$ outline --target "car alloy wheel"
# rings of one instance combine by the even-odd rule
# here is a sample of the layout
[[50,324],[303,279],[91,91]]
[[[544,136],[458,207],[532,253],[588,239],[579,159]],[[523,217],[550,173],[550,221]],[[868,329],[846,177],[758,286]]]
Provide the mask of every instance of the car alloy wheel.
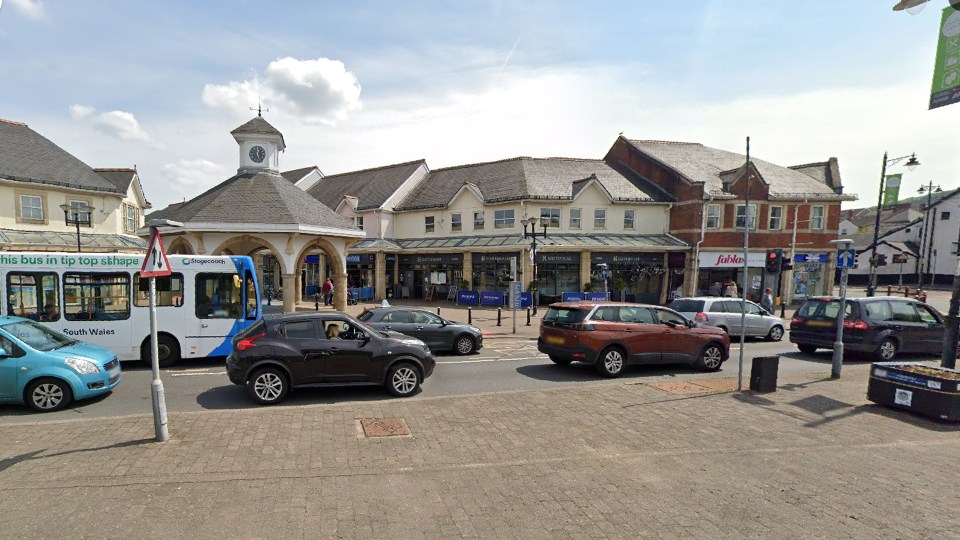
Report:
[[702,364],[705,369],[712,371],[720,368],[723,360],[723,355],[721,349],[715,345],[709,345],[702,353]]
[[878,349],[878,355],[881,360],[886,361],[890,361],[894,359],[896,355],[896,344],[890,339],[885,339],[880,345]]
[[72,399],[72,394],[70,389],[65,382],[54,379],[42,379],[32,383],[27,390],[27,404],[33,409],[40,412],[52,412],[62,409],[68,405]]
[[610,348],[603,353],[599,363],[596,365],[602,375],[613,378],[621,375],[624,367],[624,360],[622,351],[616,348]]
[[416,368],[412,365],[408,363],[402,363],[392,367],[388,375],[388,388],[392,394],[402,397],[406,397],[415,393],[420,383],[419,374]]
[[784,332],[783,328],[779,326],[775,326],[769,331],[768,338],[769,340],[774,342],[779,341],[782,339]]
[[248,382],[248,390],[252,398],[258,403],[268,405],[277,403],[284,399],[288,390],[288,383],[283,373],[275,368],[266,368],[255,373]]
[[462,355],[466,355],[472,353],[474,349],[474,343],[471,337],[467,336],[462,336],[456,339],[455,348],[458,354]]

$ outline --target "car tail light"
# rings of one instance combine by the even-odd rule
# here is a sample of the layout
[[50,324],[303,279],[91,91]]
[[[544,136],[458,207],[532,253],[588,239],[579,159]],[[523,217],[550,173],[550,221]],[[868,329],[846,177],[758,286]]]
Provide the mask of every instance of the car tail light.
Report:
[[704,312],[698,312],[695,317],[694,320],[696,322],[707,322],[710,320],[709,319],[708,315]]
[[868,324],[865,321],[857,319],[851,320],[845,320],[843,324],[844,329],[848,329],[865,330],[868,328]]
[[245,351],[254,348],[255,346],[254,342],[261,337],[265,336],[265,333],[261,333],[254,336],[247,338],[238,341],[236,346],[237,350],[241,351]]
[[791,320],[791,324],[801,324],[806,320],[803,318],[798,316],[794,316]]

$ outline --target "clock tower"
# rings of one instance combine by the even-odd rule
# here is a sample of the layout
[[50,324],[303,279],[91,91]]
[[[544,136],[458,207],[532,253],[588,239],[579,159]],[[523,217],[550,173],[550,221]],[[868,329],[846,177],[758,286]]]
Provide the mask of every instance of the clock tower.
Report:
[[246,123],[235,129],[231,132],[239,146],[239,174],[250,173],[266,173],[279,174],[279,152],[285,151],[285,143],[281,133],[264,119],[258,111],[258,115]]

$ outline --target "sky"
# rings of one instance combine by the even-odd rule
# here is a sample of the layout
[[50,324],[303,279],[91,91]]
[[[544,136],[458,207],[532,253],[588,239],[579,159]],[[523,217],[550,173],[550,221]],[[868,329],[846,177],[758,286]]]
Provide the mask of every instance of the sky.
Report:
[[601,158],[621,133],[629,138],[688,141],[742,153],[749,135],[752,155],[785,166],[838,158],[845,192],[860,196],[850,207],[875,205],[883,153],[896,157],[915,152],[923,166],[904,174],[901,192],[905,197],[930,180],[946,189],[960,187],[960,153],[955,148],[960,104],[927,111],[941,9],[947,0],[934,0],[917,15],[891,11],[894,0],[741,0],[523,1],[275,1],[0,0],[0,117],[23,122],[94,167],[137,167],[147,196],[157,209],[192,197],[229,178],[238,168],[238,147],[228,132],[257,114],[249,109],[262,100],[265,118],[284,133],[287,149],[280,159],[283,170],[315,165],[328,175],[424,158],[431,168],[524,156]]

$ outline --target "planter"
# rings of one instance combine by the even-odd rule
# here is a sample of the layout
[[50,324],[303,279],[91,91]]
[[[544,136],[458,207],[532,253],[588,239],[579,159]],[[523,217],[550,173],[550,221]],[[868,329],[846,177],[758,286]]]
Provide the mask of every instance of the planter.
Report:
[[872,364],[867,396],[870,401],[891,407],[909,410],[932,419],[948,421],[960,421],[960,371],[913,362],[886,362]]

